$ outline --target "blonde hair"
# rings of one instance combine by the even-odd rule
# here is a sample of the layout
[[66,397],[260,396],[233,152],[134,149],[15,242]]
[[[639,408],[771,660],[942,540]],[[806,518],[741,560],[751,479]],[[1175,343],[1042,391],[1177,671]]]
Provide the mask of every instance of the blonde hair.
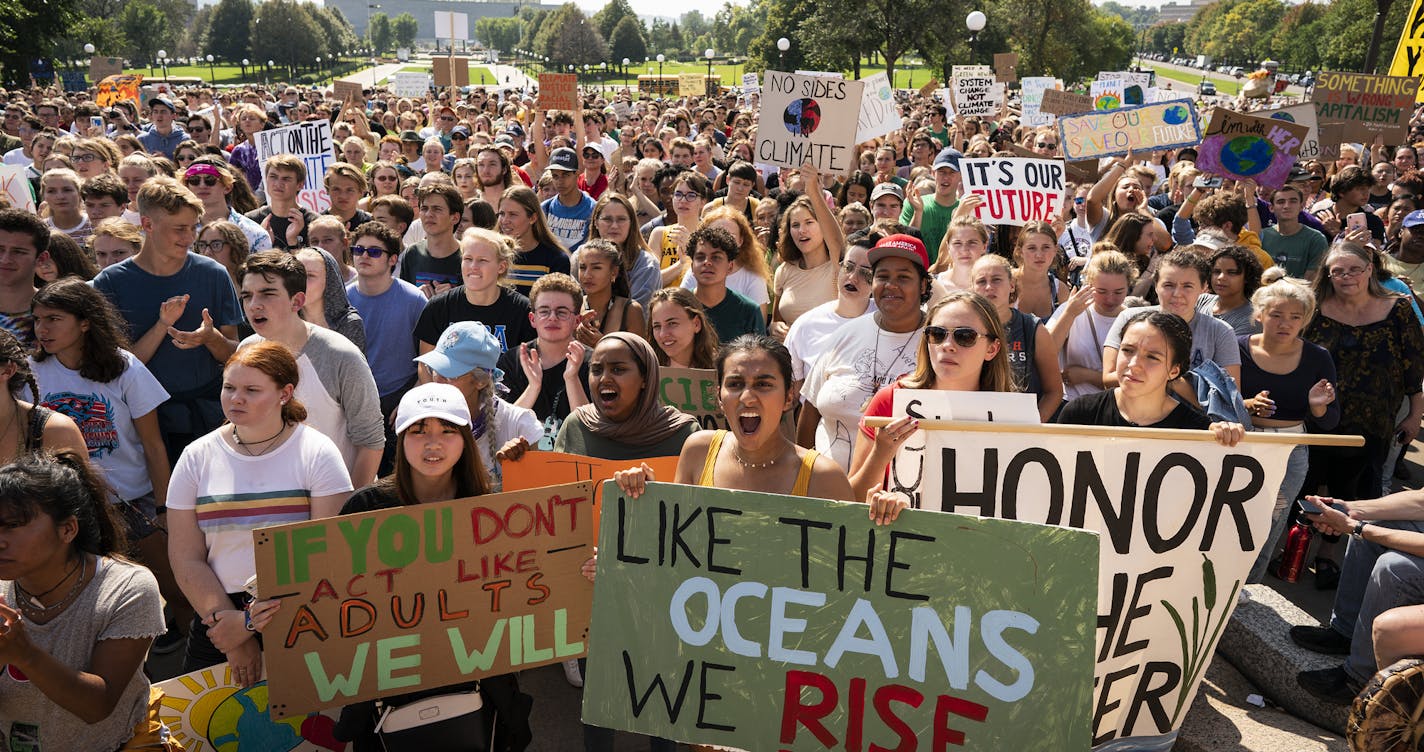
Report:
[[[932,322],[939,311],[948,305],[956,303],[968,303],[979,318],[989,337],[1001,343],[998,353],[989,361],[985,362],[980,374],[979,391],[1011,392],[1017,391],[1008,359],[1004,328],[992,304],[980,294],[966,290],[954,290],[930,309],[926,318],[926,322]],[[922,336],[917,351],[916,367],[910,375],[900,380],[901,387],[913,389],[934,389],[937,379],[930,356],[928,338]]]
[[501,267],[497,282],[501,285],[509,285],[509,275],[518,250],[514,239],[496,231],[478,227],[472,227],[465,230],[460,238],[461,254],[465,252],[467,244],[484,244],[494,249],[497,262]]
[[111,217],[100,222],[94,229],[93,238],[110,237],[130,245],[136,253],[142,247],[143,237],[140,228],[118,217]]
[[191,209],[201,218],[205,206],[191,191],[171,177],[157,176],[146,181],[140,189],[136,198],[138,211],[141,216],[151,217],[158,212],[171,215],[185,209]]
[[949,240],[956,231],[962,229],[968,229],[976,233],[985,245],[986,253],[990,237],[990,233],[986,225],[976,217],[959,217],[951,221],[944,234],[941,241],[942,249],[932,268],[928,271],[932,274],[950,270],[953,268],[952,255],[947,250]]
[[[716,220],[728,220],[737,225],[741,243],[737,260],[738,266],[747,270],[761,278],[764,282],[771,283],[771,273],[768,267],[765,250],[761,245],[755,231],[743,212],[728,206],[724,205],[703,214],[699,227],[705,227]],[[629,234],[639,234],[635,227]]]
[[1138,276],[1138,271],[1135,264],[1122,253],[1112,246],[1100,250],[1095,247],[1094,251],[1084,271],[1083,277],[1085,281],[1090,284],[1101,274],[1123,274],[1129,289],[1134,285]]
[[1010,281],[1011,289],[1008,302],[1012,304],[1017,301],[1019,282],[1019,270],[1015,269],[1005,257],[995,254],[986,254],[975,261],[971,269],[971,277],[976,274],[980,267],[998,266],[1005,271]]
[[1288,279],[1280,279],[1257,289],[1250,300],[1254,316],[1262,316],[1267,308],[1284,303],[1295,303],[1301,307],[1305,315],[1303,326],[1309,324],[1316,311],[1316,300],[1314,294],[1307,285]]

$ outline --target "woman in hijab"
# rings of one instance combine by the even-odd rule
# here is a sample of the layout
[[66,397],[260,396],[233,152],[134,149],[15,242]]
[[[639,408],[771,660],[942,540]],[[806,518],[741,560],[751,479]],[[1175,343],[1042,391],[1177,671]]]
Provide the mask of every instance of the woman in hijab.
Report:
[[659,364],[652,346],[640,336],[627,332],[615,332],[605,335],[598,343],[589,359],[588,386],[591,403],[574,409],[564,422],[555,440],[554,450],[600,458],[618,460],[679,455],[684,442],[700,427],[692,416],[660,403],[658,399]]

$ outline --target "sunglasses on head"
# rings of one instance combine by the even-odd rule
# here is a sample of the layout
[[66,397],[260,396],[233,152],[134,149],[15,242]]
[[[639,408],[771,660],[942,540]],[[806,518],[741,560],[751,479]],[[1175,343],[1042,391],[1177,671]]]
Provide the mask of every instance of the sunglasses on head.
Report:
[[387,252],[385,248],[375,247],[369,247],[354,245],[349,248],[353,258],[363,256],[368,256],[373,259],[380,259]]
[[221,181],[216,176],[206,175],[187,176],[184,181],[186,185],[195,187],[201,185],[208,187],[214,187]]
[[967,348],[972,347],[978,342],[980,337],[992,337],[992,335],[980,332],[970,327],[957,327],[951,330],[940,326],[931,325],[924,328],[924,335],[929,342],[934,345],[941,345],[952,336],[955,346]]

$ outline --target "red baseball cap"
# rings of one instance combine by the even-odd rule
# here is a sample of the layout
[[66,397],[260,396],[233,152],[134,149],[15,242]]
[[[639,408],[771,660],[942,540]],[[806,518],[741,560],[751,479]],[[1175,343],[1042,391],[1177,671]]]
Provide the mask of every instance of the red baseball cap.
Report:
[[923,242],[919,239],[907,234],[894,234],[882,238],[868,253],[869,262],[873,267],[881,259],[892,257],[904,258],[916,264],[924,271],[928,271],[929,261],[927,252]]

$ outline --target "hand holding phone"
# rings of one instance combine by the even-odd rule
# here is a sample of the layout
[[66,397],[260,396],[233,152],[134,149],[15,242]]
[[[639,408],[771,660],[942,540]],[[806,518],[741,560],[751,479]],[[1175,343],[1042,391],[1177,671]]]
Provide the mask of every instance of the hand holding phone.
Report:
[[1197,188],[1210,189],[1220,188],[1223,183],[1223,179],[1218,176],[1202,174],[1198,176],[1193,182],[1193,187]]
[[[1307,515],[1318,515],[1323,513],[1324,509],[1319,503],[1308,498],[1299,498],[1296,503]],[[1332,500],[1329,506],[1333,509],[1348,516],[1348,511],[1344,505],[1340,502]]]
[[1362,212],[1356,212],[1346,216],[1346,228],[1349,230],[1368,230],[1366,215]]

